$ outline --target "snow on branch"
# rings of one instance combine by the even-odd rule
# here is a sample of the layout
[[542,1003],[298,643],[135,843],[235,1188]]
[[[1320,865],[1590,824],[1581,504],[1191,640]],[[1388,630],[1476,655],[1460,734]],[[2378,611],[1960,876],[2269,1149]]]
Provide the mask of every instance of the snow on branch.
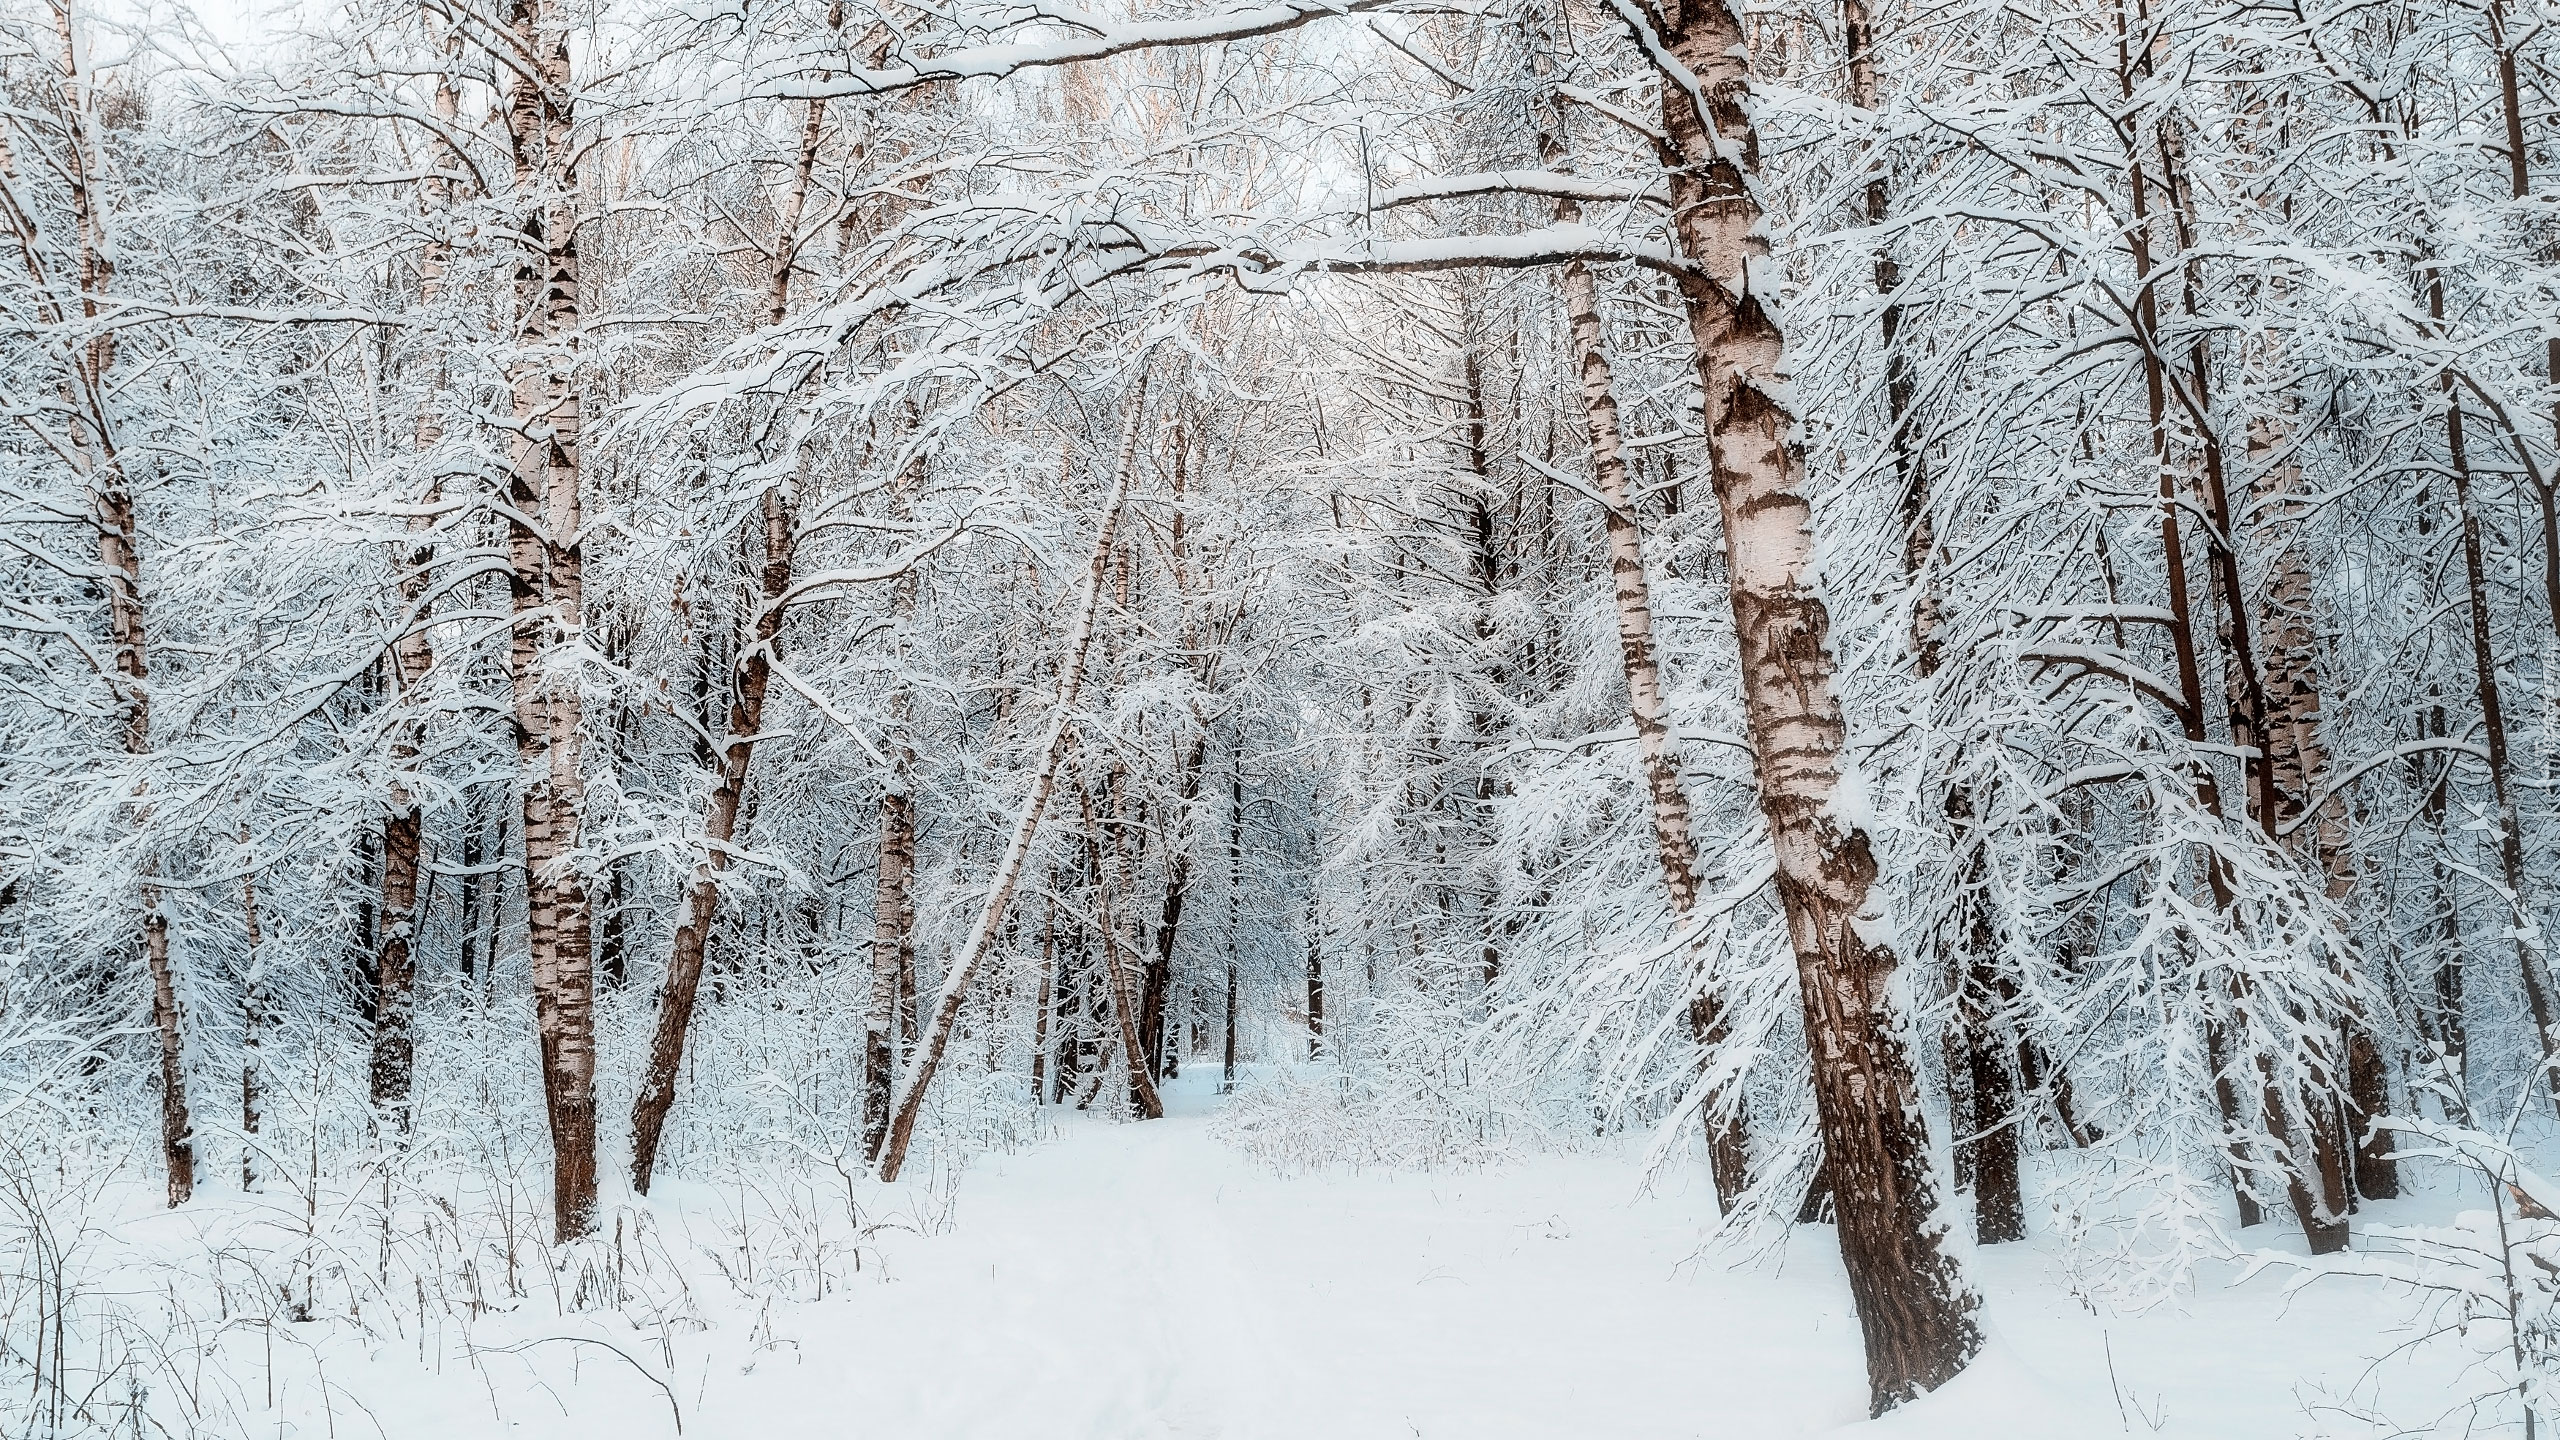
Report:
[[1298,0],[1294,3],[1251,7],[1177,19],[1120,22],[1083,12],[1034,10],[1020,19],[1080,33],[1048,40],[965,47],[884,69],[852,69],[814,78],[794,77],[769,79],[751,92],[759,98],[820,99],[893,93],[935,81],[1002,78],[1023,70],[1088,62],[1143,50],[1227,43],[1286,32],[1327,17],[1415,8],[1406,0]]
[[1667,199],[1667,189],[1659,183],[1637,186],[1573,174],[1532,170],[1496,170],[1416,179],[1380,192],[1372,200],[1372,208],[1381,210],[1434,200],[1500,193],[1539,195],[1594,201],[1649,201],[1658,203]]

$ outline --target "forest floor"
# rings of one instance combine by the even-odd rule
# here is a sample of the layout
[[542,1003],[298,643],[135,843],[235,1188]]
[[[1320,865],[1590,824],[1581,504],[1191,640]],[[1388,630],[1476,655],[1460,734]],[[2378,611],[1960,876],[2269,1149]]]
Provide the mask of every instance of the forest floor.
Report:
[[691,1322],[650,1327],[631,1303],[596,1315],[538,1300],[476,1316],[457,1340],[420,1305],[416,1340],[344,1333],[305,1347],[327,1384],[269,1402],[277,1436],[338,1440],[605,1435],[720,1440],[1156,1440],[1168,1437],[1288,1440],[1556,1440],[1560,1437],[2068,1437],[2123,1434],[2242,1440],[2383,1433],[2348,1413],[2378,1407],[2412,1434],[2464,1432],[2455,1355],[2376,1360],[2405,1338],[2415,1301],[2372,1280],[2336,1276],[2288,1298],[2281,1275],[2233,1284],[2239,1265],[2209,1263],[2194,1284],[2135,1314],[2074,1297],[2096,1287],[2044,1238],[1974,1256],[1993,1343],[1975,1369],[1937,1396],[1869,1425],[1857,1330],[1828,1227],[1803,1227],[1755,1261],[1699,1254],[1714,1211],[1708,1186],[1681,1173],[1646,1188],[1632,1152],[1534,1156],[1451,1172],[1331,1169],[1284,1175],[1246,1159],[1217,1136],[1210,1078],[1183,1078],[1163,1123],[1121,1124],[1070,1114],[1047,1143],[974,1161],[956,1186],[901,1192],[914,1208],[868,1230],[859,1274],[841,1259],[822,1299],[770,1282],[784,1244],[766,1226],[762,1278],[735,1222],[751,1198],[710,1186],[666,1186],[647,1204],[675,1269]]

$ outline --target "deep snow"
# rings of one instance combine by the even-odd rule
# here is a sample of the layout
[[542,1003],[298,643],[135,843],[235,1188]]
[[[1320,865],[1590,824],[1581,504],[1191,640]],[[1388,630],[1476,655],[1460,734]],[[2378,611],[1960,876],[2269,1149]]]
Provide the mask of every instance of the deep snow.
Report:
[[[1972,1257],[1994,1343],[1974,1371],[1938,1395],[1870,1425],[1854,1320],[1828,1228],[1807,1227],[1749,1264],[1699,1251],[1714,1205],[1703,1176],[1644,1183],[1631,1152],[1537,1156],[1459,1172],[1340,1171],[1282,1175],[1246,1160],[1216,1136],[1206,1078],[1172,1084],[1164,1122],[1124,1125],[1069,1113],[1045,1144],[975,1160],[956,1186],[861,1197],[872,1220],[859,1273],[839,1254],[825,1300],[750,1270],[779,1265],[788,1226],[764,1225],[761,1260],[734,1238],[755,1197],[709,1185],[668,1185],[646,1205],[667,1263],[620,1309],[563,1307],[544,1286],[469,1319],[418,1313],[278,1326],[274,1348],[234,1337],[211,1360],[259,1419],[249,1433],[287,1440],[676,1435],[692,1440],[1128,1440],[1211,1436],[1237,1440],[1508,1440],[1512,1437],[2023,1437],[2131,1434],[2249,1440],[2317,1433],[2372,1434],[2323,1407],[2340,1396],[2421,1425],[2455,1394],[2448,1353],[2372,1363],[2398,1341],[2414,1302],[2367,1279],[2332,1278],[2288,1299],[2277,1276],[2230,1286],[2238,1266],[2209,1265],[2194,1288],[2133,1316],[2081,1301],[2059,1245],[2046,1238]],[[197,1208],[125,1227],[147,1249],[221,1228],[223,1210]]]

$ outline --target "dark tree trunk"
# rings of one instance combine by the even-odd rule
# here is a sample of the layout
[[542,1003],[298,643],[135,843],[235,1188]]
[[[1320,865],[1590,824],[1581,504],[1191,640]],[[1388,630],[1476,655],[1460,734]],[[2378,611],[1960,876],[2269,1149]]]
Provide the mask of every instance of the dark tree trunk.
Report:
[[383,826],[382,927],[374,974],[374,1021],[369,1072],[370,1098],[378,1118],[394,1135],[405,1135],[410,1127],[410,1102],[413,1064],[414,960],[412,947],[418,901],[423,816],[403,787],[394,787],[394,810]]
[[1325,1016],[1325,987],[1320,933],[1311,920],[1313,905],[1311,900],[1311,919],[1307,940],[1306,977],[1309,1032],[1309,1059],[1315,1059],[1320,1055],[1323,1041]]
[[780,601],[790,585],[793,563],[793,517],[779,492],[768,492],[762,504],[766,552],[761,578],[762,602],[753,621],[754,642],[740,658],[713,790],[707,802],[703,830],[704,849],[686,886],[683,917],[674,937],[661,990],[649,1058],[634,1102],[632,1176],[635,1189],[644,1196],[649,1190],[666,1119],[671,1110],[720,896],[720,879],[728,867],[755,742],[760,730],[783,613]]
[[354,937],[347,943],[345,961],[352,976],[361,1015],[369,1030],[379,1027],[381,1013],[380,975],[377,968],[378,948],[378,903],[385,882],[379,835],[368,833],[359,835],[354,856],[356,892],[359,896]]
[[[2501,878],[2513,911],[2510,920],[2519,972],[2547,1084],[2556,1106],[2560,1104],[2560,1071],[2551,1065],[2559,1042],[2541,959],[2526,936],[2535,922],[2528,905],[2520,820],[2514,796],[2509,743],[2490,617],[2483,545],[2466,452],[2462,403],[2449,374],[2441,381],[2447,406],[2448,455],[2453,476],[2464,569],[2473,670],[2495,803]],[[2430,281],[2430,313],[2440,321],[2445,313],[2441,275]]]
[[1207,736],[1204,731],[1194,737],[1183,762],[1179,787],[1180,803],[1165,832],[1169,846],[1167,882],[1154,935],[1153,953],[1145,968],[1141,1016],[1141,1038],[1152,1074],[1161,1078],[1178,1069],[1178,1059],[1168,1052],[1166,1029],[1174,954],[1191,878],[1190,814],[1199,795]]
[[1229,829],[1227,895],[1227,941],[1228,957],[1223,1024],[1223,1041],[1220,1092],[1231,1093],[1235,1082],[1237,1018],[1240,950],[1240,918],[1236,901],[1241,881],[1241,835],[1244,807],[1242,734],[1238,733],[1231,775],[1229,802]]
[[[254,873],[243,876],[242,891],[247,957],[242,979],[242,1054],[240,1078],[242,1149],[242,1181],[244,1192],[257,1193],[263,1188],[261,1169],[261,1139],[264,1035],[271,1021],[272,998],[269,992],[262,951],[262,930]],[[245,851],[251,835],[244,823],[241,837]]]
[[473,802],[473,790],[465,788],[460,799],[461,829],[460,860],[464,873],[460,899],[458,969],[467,986],[476,981],[486,960],[483,911],[488,902],[489,876],[481,872],[486,860],[484,850],[484,821]]
[[1988,1003],[1993,992],[1986,947],[1976,947],[1973,973],[1959,1002],[1975,1011],[1966,1019],[1966,1049],[1972,1104],[1969,1119],[1976,1130],[1959,1141],[1971,1152],[1977,1243],[1987,1245],[2023,1240],[2025,1233],[2016,1091],[2004,1047],[1993,1042],[1999,1024]]
[[1834,1217],[1833,1195],[1827,1160],[1817,1152],[1816,1164],[1796,1213],[1794,1223],[1800,1225],[1830,1223]]
[[911,925],[909,921],[914,840],[912,800],[901,791],[882,796],[869,1008],[865,1029],[864,1090],[864,1137],[866,1154],[877,1154],[889,1127],[898,1051],[912,1039],[914,992]]
[[2389,1111],[2389,1083],[2384,1058],[2369,1029],[2355,1025],[2346,1036],[2349,1111],[2342,1123],[2355,1141],[2355,1190],[2366,1199],[2396,1199],[2400,1191],[2390,1132],[2370,1129],[2371,1122]]
[[[1051,1013],[1057,961],[1056,908],[1054,895],[1045,908],[1041,937],[1040,964],[1034,1010],[1034,1030],[1031,1061],[1030,1091],[1035,1107],[1044,1102],[1052,1036]],[[873,1141],[866,1129],[866,1149]]]

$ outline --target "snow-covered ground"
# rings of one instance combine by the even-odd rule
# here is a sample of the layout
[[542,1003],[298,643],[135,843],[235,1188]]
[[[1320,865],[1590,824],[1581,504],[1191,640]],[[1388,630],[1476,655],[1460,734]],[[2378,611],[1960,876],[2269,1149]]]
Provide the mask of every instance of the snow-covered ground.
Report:
[[[2033,1242],[1974,1257],[1994,1344],[1972,1373],[1942,1393],[1870,1426],[1856,1329],[1829,1229],[1809,1226],[1752,1264],[1699,1254],[1714,1204],[1703,1177],[1644,1186],[1631,1152],[1530,1157],[1465,1171],[1273,1173],[1220,1141],[1206,1082],[1185,1077],[1163,1123],[1119,1124],[1068,1114],[1053,1139],[898,1194],[669,1185],[557,1276],[532,1268],[468,1307],[399,1276],[348,1311],[323,1284],[314,1320],[201,1329],[143,1383],[185,1389],[199,1432],[336,1440],[557,1436],[887,1440],[1142,1440],[1146,1437],[1504,1440],[1508,1437],[2059,1437],[2132,1433],[2234,1440],[2376,1432],[2328,1406],[2380,1407],[2420,1434],[2457,1392],[2450,1346],[2376,1364],[2401,1339],[2414,1302],[2367,1279],[2331,1278],[2288,1298],[2280,1276],[2230,1286],[2238,1267],[2210,1266],[2197,1286],[2137,1315],[2086,1302],[2058,1244]],[[137,1256],[247,1239],[251,1212],[204,1204],[114,1227],[114,1244]],[[578,1303],[578,1270],[617,1274],[618,1303]]]

